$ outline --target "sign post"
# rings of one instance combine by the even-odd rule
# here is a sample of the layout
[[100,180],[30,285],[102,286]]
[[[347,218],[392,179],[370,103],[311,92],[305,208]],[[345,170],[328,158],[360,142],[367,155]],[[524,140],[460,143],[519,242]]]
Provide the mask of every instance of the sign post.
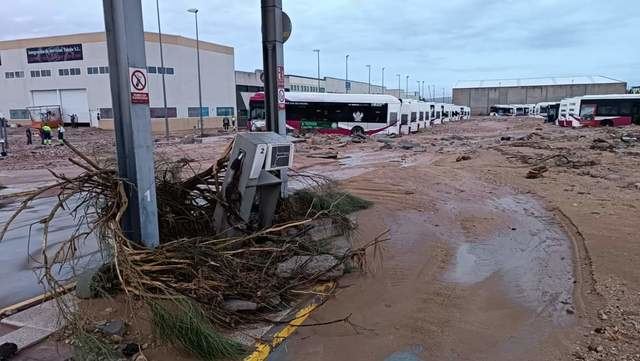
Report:
[[[284,66],[283,43],[290,37],[292,28],[290,19],[282,10],[282,0],[261,0],[262,22],[263,61],[264,77],[265,101],[266,129],[282,135],[286,135],[285,92],[285,73]],[[280,170],[281,186],[281,194],[282,198],[287,198],[287,176],[286,169]]]
[[140,242],[148,248],[155,248],[159,243],[153,149],[151,130],[144,36],[141,0],[103,0],[104,13],[110,73],[110,80],[117,152],[118,174],[127,181],[128,208],[123,218],[123,228],[126,234],[131,240]]

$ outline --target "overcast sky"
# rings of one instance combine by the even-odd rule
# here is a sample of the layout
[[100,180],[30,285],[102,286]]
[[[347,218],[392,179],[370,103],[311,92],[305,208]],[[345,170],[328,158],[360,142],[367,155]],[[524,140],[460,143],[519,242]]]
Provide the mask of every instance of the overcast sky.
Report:
[[[397,74],[406,75],[410,75],[410,87],[415,88],[417,79],[449,89],[458,80],[584,75],[604,75],[627,81],[632,85],[640,85],[640,46],[638,42],[638,15],[640,11],[640,1],[631,0],[324,0],[283,0],[283,7],[293,20],[293,34],[285,46],[285,65],[287,73],[316,76],[316,56],[312,49],[321,48],[321,76],[345,77],[345,54],[350,54],[349,67],[350,78],[367,81],[367,64],[372,64],[372,82],[381,83],[381,67],[385,67],[385,86],[397,87]],[[185,9],[192,7],[200,8],[200,39],[235,47],[236,70],[253,70],[261,67],[260,0],[160,0],[163,32],[191,37],[195,37],[193,18]],[[0,40],[104,30],[101,0],[3,0],[0,16]],[[157,31],[155,0],[143,0],[144,22],[146,31]]]

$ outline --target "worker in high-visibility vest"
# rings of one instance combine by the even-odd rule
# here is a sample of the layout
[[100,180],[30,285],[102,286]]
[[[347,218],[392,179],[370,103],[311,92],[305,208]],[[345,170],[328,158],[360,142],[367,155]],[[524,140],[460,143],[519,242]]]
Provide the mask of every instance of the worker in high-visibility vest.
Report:
[[52,130],[50,126],[46,123],[44,123],[41,129],[43,133],[44,137],[44,144],[47,145],[51,145],[51,134]]

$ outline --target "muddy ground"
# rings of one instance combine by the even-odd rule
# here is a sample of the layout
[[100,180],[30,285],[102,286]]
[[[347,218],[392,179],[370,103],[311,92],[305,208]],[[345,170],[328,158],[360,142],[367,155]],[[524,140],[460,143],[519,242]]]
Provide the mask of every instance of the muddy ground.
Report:
[[[375,202],[374,207],[358,214],[360,227],[354,242],[366,242],[388,228],[391,234],[382,257],[370,260],[371,273],[350,275],[341,280],[338,293],[309,318],[308,323],[327,322],[350,315],[353,326],[342,323],[319,327],[303,327],[270,357],[275,360],[640,360],[640,226],[638,214],[640,195],[640,127],[565,130],[534,119],[480,119],[444,124],[418,134],[389,140],[354,143],[339,137],[312,137],[296,145],[295,171],[331,176],[352,192]],[[0,161],[0,182],[11,188],[20,181],[20,188],[41,180],[52,160],[68,156],[64,149],[34,147],[22,158]],[[156,148],[163,157],[192,159],[195,169],[215,160],[231,137],[225,135],[207,138],[202,144],[192,144],[187,133],[168,141],[159,138]],[[113,151],[112,133],[92,130],[69,131],[70,141],[85,151],[99,147],[97,154],[107,158]],[[77,173],[69,164],[63,163],[58,169]]]
[[[375,202],[375,207],[359,214],[360,240],[366,240],[385,228],[392,232],[380,269],[364,277],[356,274],[341,281],[343,289],[308,322],[325,322],[352,314],[351,320],[360,327],[355,328],[342,324],[318,328],[304,328],[273,356],[273,360],[585,360],[640,360],[640,226],[638,212],[640,205],[640,143],[640,128],[565,130],[533,119],[481,120],[446,124],[394,142],[391,150],[377,150],[383,143],[375,142],[347,146],[348,151],[336,150],[352,157],[336,161],[337,165],[312,166],[307,170],[336,175],[347,189]],[[531,168],[544,165],[548,170],[536,179],[525,178]]]

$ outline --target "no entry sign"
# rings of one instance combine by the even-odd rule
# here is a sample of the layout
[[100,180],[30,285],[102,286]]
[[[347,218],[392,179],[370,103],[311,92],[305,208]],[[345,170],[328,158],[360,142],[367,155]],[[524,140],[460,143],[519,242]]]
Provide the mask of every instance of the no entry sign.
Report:
[[131,102],[133,104],[149,104],[148,80],[147,73],[146,69],[138,68],[130,68],[129,75],[130,82]]

